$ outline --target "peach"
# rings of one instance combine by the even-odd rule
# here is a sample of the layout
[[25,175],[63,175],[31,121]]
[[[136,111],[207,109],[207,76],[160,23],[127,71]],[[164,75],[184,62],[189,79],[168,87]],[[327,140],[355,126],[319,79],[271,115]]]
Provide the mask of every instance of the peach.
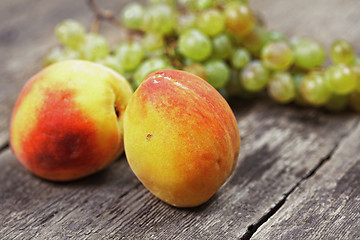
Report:
[[180,70],[162,70],[150,74],[134,93],[130,100],[124,116],[124,140],[126,157],[131,168],[135,174],[147,189],[160,199],[171,205],[179,207],[192,207],[200,205],[210,199],[224,183],[233,171],[236,165],[240,147],[240,137],[237,122],[231,109],[225,99],[208,83],[195,75]]
[[77,60],[69,60],[49,66],[32,77],[26,84],[20,94],[13,110],[10,131],[10,139],[11,147],[18,160],[29,170],[36,175],[49,180],[64,181],[77,179],[93,173],[107,166],[123,152],[123,113],[132,94],[132,89],[126,80],[121,76],[108,68],[98,64]]

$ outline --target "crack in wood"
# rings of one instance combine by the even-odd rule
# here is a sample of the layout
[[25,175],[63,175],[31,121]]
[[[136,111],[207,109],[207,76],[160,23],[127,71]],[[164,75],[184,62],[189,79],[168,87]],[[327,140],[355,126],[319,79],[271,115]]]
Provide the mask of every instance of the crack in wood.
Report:
[[343,135],[340,139],[325,157],[321,158],[318,164],[310,171],[297,182],[289,191],[284,194],[282,199],[277,203],[276,203],[274,207],[270,208],[270,210],[254,224],[249,225],[247,230],[245,234],[241,237],[241,240],[249,240],[262,225],[266,222],[283,206],[290,195],[305,181],[313,176],[324,164],[330,160],[338,148],[341,142],[345,140],[352,132],[353,130],[357,128],[360,122],[360,120],[357,120],[352,128],[347,133]]
[[6,142],[1,146],[0,147],[0,154],[4,151],[8,149],[10,146],[9,142],[8,141]]

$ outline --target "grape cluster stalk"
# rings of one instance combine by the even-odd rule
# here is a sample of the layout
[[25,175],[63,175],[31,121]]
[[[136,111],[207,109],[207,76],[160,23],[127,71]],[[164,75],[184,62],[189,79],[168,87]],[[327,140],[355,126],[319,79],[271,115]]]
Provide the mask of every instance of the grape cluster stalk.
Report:
[[[135,90],[151,72],[163,69],[180,69],[199,76],[208,82],[226,98],[237,96],[246,98],[254,97],[266,91],[269,97],[280,104],[295,103],[301,106],[323,107],[332,111],[340,111],[349,107],[354,110],[360,112],[360,57],[357,56],[351,43],[343,39],[333,41],[328,52],[320,42],[310,38],[296,37],[288,38],[280,32],[267,29],[263,20],[254,13],[246,0],[148,0],[146,4],[132,2],[125,6],[118,15],[99,9],[94,0],[88,2],[96,17],[91,31],[87,32],[84,26],[75,20],[68,19],[58,24],[55,29],[55,35],[59,43],[44,56],[44,66],[68,59],[82,59],[99,63],[109,67],[121,74],[129,81]],[[98,32],[99,24],[103,20],[113,22],[116,26],[126,29],[129,37],[113,46]],[[324,64],[327,57],[331,60],[331,64]]]

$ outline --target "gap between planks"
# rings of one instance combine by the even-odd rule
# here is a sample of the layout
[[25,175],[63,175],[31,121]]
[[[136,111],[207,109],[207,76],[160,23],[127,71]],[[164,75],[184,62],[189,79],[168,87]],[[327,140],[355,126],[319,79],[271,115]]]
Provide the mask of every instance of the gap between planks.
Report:
[[322,158],[316,166],[309,172],[298,181],[289,191],[284,194],[282,199],[277,203],[276,203],[274,207],[270,208],[270,210],[254,224],[252,224],[248,227],[247,231],[241,238],[241,240],[250,240],[257,230],[274,215],[275,215],[280,208],[284,205],[288,198],[302,183],[310,178],[323,166],[329,161],[330,161],[333,155],[336,151],[343,140],[344,141],[351,134],[353,130],[357,128],[360,123],[360,119],[354,123],[354,124],[352,128],[347,133],[343,135],[337,143],[330,151],[326,156]]

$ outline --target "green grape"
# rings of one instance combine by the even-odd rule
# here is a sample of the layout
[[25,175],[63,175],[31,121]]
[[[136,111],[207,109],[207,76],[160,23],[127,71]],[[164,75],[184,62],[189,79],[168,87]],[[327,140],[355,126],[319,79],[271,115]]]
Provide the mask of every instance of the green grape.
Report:
[[293,78],[295,86],[296,92],[295,98],[294,101],[297,105],[302,106],[307,106],[309,105],[303,97],[301,93],[301,85],[303,78],[304,80],[305,75],[306,74],[301,72],[299,73],[294,73],[292,78]]
[[108,67],[114,70],[120,74],[124,74],[124,70],[123,70],[122,66],[119,61],[116,57],[112,55],[109,55],[104,58],[96,62],[98,63]]
[[207,79],[207,75],[204,66],[198,63],[194,63],[189,65],[185,67],[184,66],[184,71],[189,72],[200,77],[201,78],[205,80]]
[[183,33],[188,30],[195,27],[196,25],[196,15],[192,13],[187,13],[185,14],[181,14],[178,19],[178,22],[176,28],[177,33],[179,34]]
[[269,72],[267,68],[259,61],[256,60],[249,63],[242,71],[240,78],[243,85],[245,89],[251,92],[258,92],[265,88],[269,80]]
[[354,63],[355,65],[360,64],[360,57],[356,56],[354,60]]
[[182,62],[183,62],[183,65],[188,66],[193,64],[198,63],[198,62],[188,58],[184,58]]
[[249,99],[255,96],[254,95],[254,94],[246,90],[239,80],[240,76],[240,72],[236,70],[232,69],[230,75],[229,81],[227,83],[225,87],[230,97],[233,96],[239,96],[243,98]]
[[68,19],[58,24],[55,29],[55,35],[59,42],[65,46],[71,49],[78,49],[80,46],[84,41],[85,34],[85,30],[84,26],[80,23],[74,20],[70,19]]
[[194,9],[202,11],[203,10],[210,8],[214,6],[215,2],[214,0],[196,0],[198,1],[194,1],[194,5],[193,3]]
[[331,46],[330,49],[330,54],[331,60],[335,63],[341,63],[350,64],[354,62],[355,58],[355,52],[353,46],[347,41],[340,39],[341,40],[334,41]]
[[145,10],[144,6],[139,3],[135,2],[133,2],[125,6],[120,15],[120,18],[122,23],[126,28],[130,29],[134,29],[138,30],[141,29],[143,22],[144,18]]
[[45,54],[43,61],[43,66],[47,66],[52,64],[58,62],[65,60],[74,59],[81,59],[80,53],[71,49],[63,48],[59,47],[55,47],[55,48],[50,49],[50,51]]
[[225,4],[233,2],[237,2],[245,5],[248,5],[248,0],[215,0],[217,5],[220,6],[224,5]]
[[303,38],[297,38],[299,39],[295,39],[292,41],[292,45],[294,52],[294,61],[296,65],[302,68],[307,69],[311,69],[322,65],[325,60],[325,56],[326,58],[324,47],[317,42],[311,39]]
[[251,58],[250,53],[244,48],[236,48],[233,53],[231,60],[231,62],[232,66],[236,69],[240,69],[243,68],[250,62]]
[[220,60],[209,60],[204,64],[206,75],[207,76],[206,81],[211,84],[214,88],[219,89],[225,86],[229,79],[230,75],[230,70],[229,68],[224,61]]
[[104,58],[109,54],[110,50],[110,49],[109,45],[104,37],[100,35],[93,33],[88,33],[85,37],[85,41],[81,48],[81,52],[83,57],[87,60],[91,61],[95,61]]
[[149,4],[152,5],[164,4],[169,6],[174,7],[176,6],[176,1],[174,0],[148,0]]
[[115,56],[123,67],[124,71],[131,71],[135,69],[141,62],[144,56],[144,51],[141,45],[137,42],[125,42],[127,43],[123,43],[116,48],[115,51]]
[[267,43],[282,41],[286,41],[286,37],[281,33],[277,31],[269,30],[271,31],[266,31],[265,34],[265,44],[263,45],[269,44]]
[[242,44],[249,52],[256,56],[259,56],[264,45],[266,41],[266,34],[265,30],[261,27],[260,26],[256,26],[250,33],[243,37]]
[[134,79],[134,85],[136,89],[144,80],[149,74],[155,71],[161,70],[162,69],[166,69],[170,68],[169,64],[168,63],[165,59],[161,58],[154,58],[146,60],[145,60],[136,70],[133,77]]
[[207,35],[212,36],[214,36],[220,33],[224,30],[225,24],[225,19],[223,15],[219,10],[214,9],[210,9],[203,12],[198,16],[196,24],[198,29]]
[[177,1],[180,6],[184,8],[186,9],[184,10],[194,10],[195,1],[191,0],[179,0]]
[[254,15],[248,6],[244,4],[237,2],[234,1],[229,3],[225,5],[225,10],[224,8],[226,26],[227,30],[228,30],[232,33],[239,36],[243,36],[251,32],[253,29],[255,25],[256,20]]
[[143,48],[148,51],[151,52],[161,49],[164,47],[164,39],[162,35],[154,33],[147,33],[143,38],[141,43],[142,43]]
[[270,79],[268,86],[268,92],[271,98],[275,100],[277,102],[282,104],[291,102],[295,97],[296,93],[296,87],[293,79],[292,78],[291,74],[290,74],[286,72],[276,72],[278,73],[274,73]]
[[174,10],[169,6],[164,4],[160,4],[158,5],[154,5],[149,7],[146,11],[144,16],[143,29],[146,32],[153,32],[158,34],[165,35],[170,34],[175,28],[177,21],[176,14]]
[[348,99],[348,95],[342,95],[332,94],[332,95],[328,101],[325,106],[326,109],[334,112],[338,112],[343,110],[347,107]]
[[215,36],[212,40],[213,45],[213,49],[212,58],[219,59],[226,59],[230,57],[233,51],[233,47],[231,41],[231,40],[227,34],[223,33],[222,34]]
[[349,95],[348,101],[349,105],[354,111],[359,112],[360,112],[360,92],[355,91],[353,92]]
[[290,67],[290,66],[293,62],[293,52],[289,45],[285,42],[281,41],[279,42],[273,42],[266,45],[262,50],[261,57],[263,62],[267,68],[274,70],[285,70]]
[[355,74],[356,78],[356,86],[355,90],[359,92],[360,92],[360,63],[358,63],[352,66],[351,67],[352,72]]
[[309,73],[311,74],[306,75],[303,79],[301,83],[301,88],[300,90],[302,95],[306,101],[310,104],[314,106],[320,106],[325,104],[329,99],[331,95],[331,94],[326,85],[326,83],[324,77],[322,73],[314,72]]
[[178,48],[180,53],[186,57],[193,60],[198,61],[202,61],[206,59],[211,55],[212,51],[212,44],[210,39],[204,34],[198,30],[194,29],[191,29],[180,35],[178,43]]
[[342,95],[347,94],[355,90],[357,81],[357,75],[353,72],[351,68],[344,64],[339,64],[332,66],[326,70],[326,72],[325,77],[328,88],[330,91],[336,94]]

